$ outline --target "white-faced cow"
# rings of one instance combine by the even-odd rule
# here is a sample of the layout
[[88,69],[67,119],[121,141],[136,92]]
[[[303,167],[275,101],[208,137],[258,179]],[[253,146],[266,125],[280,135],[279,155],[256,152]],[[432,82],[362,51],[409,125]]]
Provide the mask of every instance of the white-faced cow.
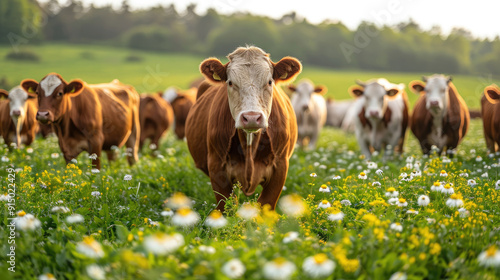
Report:
[[327,114],[326,109],[326,103],[323,96],[327,91],[326,87],[319,85],[315,86],[310,80],[302,80],[296,85],[289,85],[288,88],[292,91],[291,102],[294,109],[297,120],[298,130],[298,144],[303,147],[307,138],[309,142],[308,148],[313,149],[315,148],[320,133],[326,121]]
[[296,58],[286,57],[276,63],[272,61],[267,53],[256,47],[240,47],[228,56],[229,62],[223,65],[217,58],[209,58],[201,63],[200,70],[207,80],[204,85],[200,85],[197,100],[190,112],[186,124],[187,144],[197,167],[210,177],[219,210],[224,210],[225,201],[231,194],[235,183],[239,182],[245,195],[252,195],[260,183],[264,189],[257,200],[263,205],[268,204],[274,209],[285,182],[289,163],[297,138],[297,127],[295,115],[288,96],[275,84],[292,81],[301,71],[302,65]]
[[115,155],[111,150],[112,146],[122,147],[124,144],[127,148],[129,165],[135,163],[138,158],[137,154],[140,134],[139,115],[139,96],[133,87],[122,84],[116,80],[111,83],[105,84],[89,85],[78,79],[67,83],[59,74],[51,73],[44,77],[39,83],[34,80],[24,80],[21,84],[26,91],[37,93],[39,106],[36,118],[42,123],[51,123],[59,141],[59,145],[67,163],[84,151],[98,156],[92,159],[92,164],[100,170],[100,162],[101,150],[108,151],[108,157],[111,161]]
[[0,101],[0,131],[5,143],[10,147],[10,143],[15,143],[17,148],[20,148],[21,144],[30,145],[33,141],[38,130],[38,124],[36,120],[37,105],[36,100],[36,95],[26,91],[21,86],[16,86],[8,92],[0,88],[0,97],[4,97],[8,99]]
[[[357,81],[358,86],[350,86],[349,91],[352,95],[360,100],[355,126],[355,134],[362,153],[369,159],[374,150],[378,152],[385,150],[385,154],[391,154],[393,151],[397,153],[402,153],[403,149],[404,140],[409,119],[408,108],[408,99],[403,84],[396,85],[389,82],[385,79],[375,79],[365,82]],[[389,145],[392,150],[386,150]]]
[[450,77],[438,74],[427,77],[423,77],[423,82],[419,81],[412,81],[409,85],[411,90],[420,95],[416,103],[412,114],[411,129],[413,133],[419,141],[424,154],[429,154],[433,145],[441,152],[445,150],[452,156],[455,149],[466,134],[469,126],[470,118],[467,106],[452,82]]

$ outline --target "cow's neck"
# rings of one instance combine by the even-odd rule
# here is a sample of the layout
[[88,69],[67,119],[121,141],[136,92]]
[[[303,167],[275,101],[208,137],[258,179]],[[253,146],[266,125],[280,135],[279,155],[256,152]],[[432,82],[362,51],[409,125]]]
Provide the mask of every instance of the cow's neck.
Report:
[[245,186],[252,186],[253,184],[252,180],[254,172],[254,160],[257,150],[258,144],[260,140],[262,132],[260,131],[253,133],[248,133],[242,130],[237,130],[238,137],[240,142],[241,148],[243,152],[245,160]]

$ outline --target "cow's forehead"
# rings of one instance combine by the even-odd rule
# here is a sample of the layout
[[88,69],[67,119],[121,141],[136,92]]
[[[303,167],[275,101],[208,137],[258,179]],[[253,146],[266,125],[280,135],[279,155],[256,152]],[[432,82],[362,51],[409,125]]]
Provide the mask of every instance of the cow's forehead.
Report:
[[433,76],[429,78],[428,78],[427,82],[426,87],[427,90],[438,89],[443,89],[447,87],[448,85],[448,80],[446,77],[442,76]]
[[312,83],[308,81],[302,81],[297,85],[296,90],[299,93],[306,93],[308,94],[313,92],[314,91],[314,87]]
[[45,96],[49,96],[52,95],[52,94],[56,88],[62,84],[62,80],[56,75],[47,75],[40,83],[40,87],[44,90]]
[[267,54],[259,48],[253,47],[248,48],[239,48],[228,56],[230,60],[228,67],[228,74],[232,79],[245,80],[249,78],[266,79],[272,74],[271,62]]
[[12,100],[24,100],[28,98],[28,94],[25,91],[21,86],[17,86],[10,90],[9,95],[9,99]]
[[386,90],[384,86],[378,83],[371,83],[367,85],[366,85],[364,89],[364,94],[365,96],[374,97],[378,97],[385,96],[386,92]]

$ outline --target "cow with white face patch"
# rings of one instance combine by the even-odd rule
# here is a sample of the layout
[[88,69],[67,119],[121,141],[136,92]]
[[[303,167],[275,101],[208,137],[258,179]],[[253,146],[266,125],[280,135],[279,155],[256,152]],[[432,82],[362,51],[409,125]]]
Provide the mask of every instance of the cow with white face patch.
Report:
[[327,115],[325,98],[323,96],[327,91],[326,87],[320,85],[316,86],[309,80],[303,80],[296,85],[289,85],[288,87],[293,93],[291,97],[291,102],[296,115],[298,128],[298,144],[304,148],[306,138],[309,140],[308,148],[313,149],[315,148],[320,133],[322,128],[325,124]]
[[128,149],[128,158],[129,164],[135,163],[138,158],[137,153],[139,145],[140,128],[139,123],[139,96],[133,87],[122,84],[117,80],[106,84],[90,85],[77,79],[67,83],[59,74],[51,73],[43,78],[40,83],[34,80],[24,80],[21,84],[26,91],[33,92],[37,95],[39,107],[36,117],[39,122],[46,124],[51,124],[57,136],[61,150],[67,163],[78,156],[83,150],[98,156],[92,159],[92,164],[100,170],[100,156],[102,150],[108,151],[108,157],[111,161],[114,157],[114,153],[110,150],[112,146],[122,147],[124,144]]
[[36,95],[26,91],[20,86],[16,86],[8,92],[0,88],[0,96],[9,99],[0,101],[0,125],[2,137],[9,148],[11,143],[15,143],[17,148],[20,148],[21,144],[30,145],[34,139],[35,135],[38,130],[38,124],[36,120],[37,105],[36,104]]
[[199,86],[196,102],[189,113],[186,123],[186,136],[189,149],[197,167],[210,177],[219,210],[224,211],[225,200],[232,194],[234,184],[239,182],[245,195],[252,195],[259,184],[264,188],[258,200],[262,205],[268,204],[274,209],[286,179],[289,159],[292,155],[297,138],[297,126],[294,112],[288,97],[275,83],[292,81],[301,71],[301,64],[296,58],[286,57],[275,63],[269,59],[269,55],[256,47],[237,48],[229,57],[229,62],[225,64],[214,58],[207,59],[201,63],[200,70],[207,80]]
[[462,140],[467,132],[469,126],[470,118],[469,112],[466,104],[451,81],[451,77],[436,74],[429,77],[423,77],[423,82],[419,81],[412,81],[409,85],[411,90],[420,95],[414,108],[411,126],[411,130],[419,141],[424,154],[429,154],[433,145],[441,152],[445,150],[452,155],[455,149]]
[[[359,103],[356,121],[355,122],[355,134],[362,153],[369,159],[374,151],[379,152],[385,150],[385,154],[391,154],[393,151],[400,154],[403,152],[403,146],[407,127],[409,119],[408,108],[408,101],[403,84],[396,85],[389,82],[385,79],[376,79],[365,82],[357,81],[358,86],[351,86],[348,91],[355,97],[359,99]],[[387,145],[391,147],[391,150],[386,150]]]

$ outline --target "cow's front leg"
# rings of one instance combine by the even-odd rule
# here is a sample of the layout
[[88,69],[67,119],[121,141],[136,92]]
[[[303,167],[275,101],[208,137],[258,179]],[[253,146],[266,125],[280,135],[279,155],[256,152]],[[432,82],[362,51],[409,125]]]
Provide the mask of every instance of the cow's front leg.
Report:
[[231,182],[227,175],[225,168],[215,159],[215,163],[211,162],[209,155],[208,163],[209,175],[211,183],[212,188],[215,196],[217,208],[220,211],[224,213],[225,209],[226,200],[229,198],[233,191]]
[[273,174],[270,179],[266,182],[262,184],[263,190],[261,194],[258,199],[258,202],[263,206],[269,204],[272,210],[274,210],[285,183],[288,169],[288,162],[285,158],[280,161],[278,161],[274,170]]

